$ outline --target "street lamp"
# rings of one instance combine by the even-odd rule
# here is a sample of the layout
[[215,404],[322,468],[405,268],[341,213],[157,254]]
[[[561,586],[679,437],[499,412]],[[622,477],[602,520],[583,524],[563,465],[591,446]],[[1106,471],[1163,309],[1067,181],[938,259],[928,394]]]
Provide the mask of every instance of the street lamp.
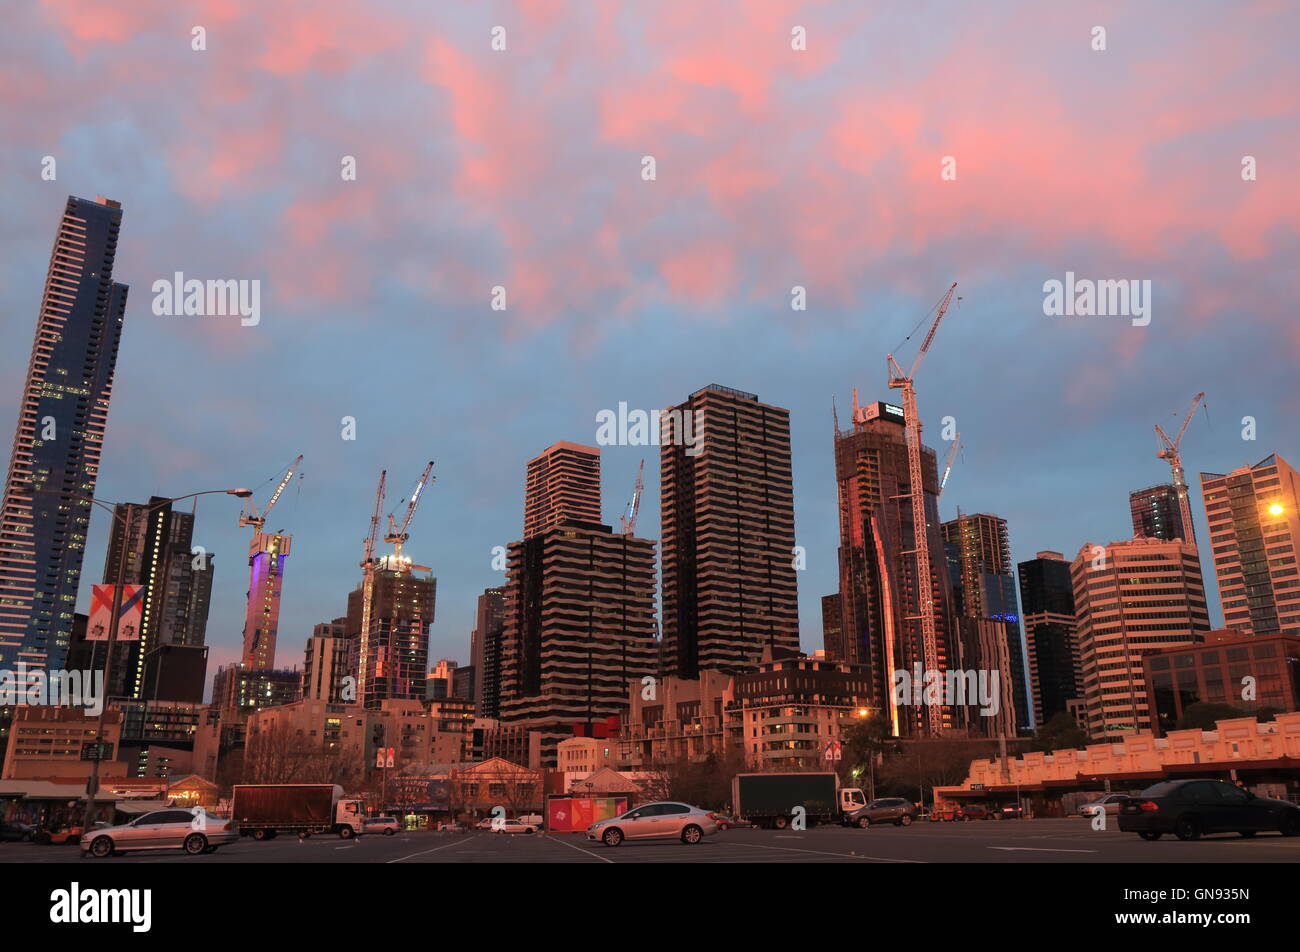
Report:
[[[124,534],[118,561],[117,580],[114,588],[103,673],[105,692],[111,689],[110,677],[114,646],[117,638],[122,596],[123,579],[126,572],[127,537],[131,529],[125,517],[119,515],[115,506],[93,497],[53,490],[40,489],[29,483],[24,487],[32,496],[40,493],[70,497],[99,507],[120,523]],[[101,705],[96,725],[94,756],[86,790],[86,806],[82,830],[83,835],[90,830],[93,820],[95,800],[99,787],[99,775],[107,700],[106,696]],[[233,489],[202,491],[160,500],[150,505],[139,507],[147,514],[180,501],[210,494],[225,494],[245,499],[252,495],[249,489]]]

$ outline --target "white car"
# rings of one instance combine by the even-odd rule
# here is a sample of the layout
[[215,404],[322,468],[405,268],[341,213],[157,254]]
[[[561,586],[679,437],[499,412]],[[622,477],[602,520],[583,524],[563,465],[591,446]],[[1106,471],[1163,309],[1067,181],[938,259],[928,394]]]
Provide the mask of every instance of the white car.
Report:
[[531,834],[536,832],[538,827],[534,824],[530,823],[526,823],[523,819],[506,819],[493,827],[493,831],[497,833],[520,833]]
[[1129,795],[1123,794],[1108,794],[1100,798],[1085,804],[1080,809],[1080,814],[1085,817],[1095,816],[1099,814],[1118,815],[1123,804],[1130,799]]

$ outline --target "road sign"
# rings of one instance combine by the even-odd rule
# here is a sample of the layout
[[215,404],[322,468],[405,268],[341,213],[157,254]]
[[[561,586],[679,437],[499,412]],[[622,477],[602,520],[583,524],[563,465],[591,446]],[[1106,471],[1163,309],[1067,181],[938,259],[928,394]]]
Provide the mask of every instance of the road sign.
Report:
[[112,744],[105,742],[87,742],[82,745],[81,755],[80,759],[84,761],[107,760],[112,759]]

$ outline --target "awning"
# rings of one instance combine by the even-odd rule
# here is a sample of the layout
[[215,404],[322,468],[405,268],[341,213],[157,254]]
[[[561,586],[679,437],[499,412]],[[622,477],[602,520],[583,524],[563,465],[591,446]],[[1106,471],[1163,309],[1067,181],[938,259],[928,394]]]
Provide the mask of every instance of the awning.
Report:
[[166,809],[170,806],[169,801],[148,801],[130,800],[128,801],[117,801],[116,806],[116,811],[129,815],[141,815],[159,810]]

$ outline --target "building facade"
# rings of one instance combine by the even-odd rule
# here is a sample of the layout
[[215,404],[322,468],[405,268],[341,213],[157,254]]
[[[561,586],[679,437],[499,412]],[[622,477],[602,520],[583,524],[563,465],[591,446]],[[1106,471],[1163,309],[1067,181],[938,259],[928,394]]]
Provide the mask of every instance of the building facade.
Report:
[[1110,738],[1152,729],[1142,657],[1148,651],[1201,642],[1210,627],[1196,546],[1184,542],[1153,539],[1136,539],[1103,546],[1085,544],[1072,564],[1071,573],[1078,627],[1082,693],[1086,705],[1088,734],[1095,738]]
[[1134,538],[1155,538],[1168,541],[1177,539],[1195,543],[1194,527],[1184,527],[1177,490],[1173,485],[1163,484],[1130,493],[1129,500]]
[[120,203],[100,197],[93,201],[69,196],[55,236],[28,368],[19,399],[19,413],[0,513],[0,668],[14,670],[20,661],[30,668],[64,668],[70,645],[93,493],[96,487],[128,288],[112,279],[122,212]]
[[733,672],[754,669],[766,652],[797,654],[799,645],[789,410],[761,403],[756,395],[712,384],[692,394],[687,401],[661,413],[660,454],[662,553],[662,674],[690,678],[707,668]]
[[1026,645],[1027,667],[1036,726],[1044,725],[1057,714],[1068,710],[1068,702],[1080,696],[1080,670],[1074,599],[1070,565],[1059,552],[1039,551],[1034,559],[1018,563],[1017,569]]
[[1211,538],[1210,543],[1226,626],[1254,635],[1300,634],[1300,565],[1296,562],[1300,549],[1300,475],[1282,458],[1274,453],[1252,467],[1244,467],[1226,475],[1201,473],[1200,478]]

